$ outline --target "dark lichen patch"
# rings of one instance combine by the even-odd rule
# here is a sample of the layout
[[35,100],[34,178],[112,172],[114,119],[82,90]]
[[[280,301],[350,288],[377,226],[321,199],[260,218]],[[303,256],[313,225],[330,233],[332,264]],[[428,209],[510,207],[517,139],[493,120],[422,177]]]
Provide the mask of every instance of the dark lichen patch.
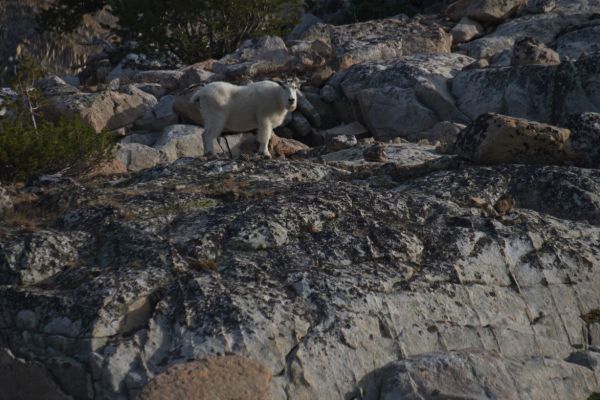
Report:
[[172,214],[185,213],[193,211],[210,209],[216,207],[219,203],[217,200],[209,198],[201,198],[197,199],[193,199],[179,204],[171,204],[162,206],[157,208],[155,212],[156,215]]
[[589,312],[581,316],[581,317],[587,324],[600,322],[600,309],[594,309]]
[[588,400],[600,400],[600,393],[596,392],[592,393],[587,399]]

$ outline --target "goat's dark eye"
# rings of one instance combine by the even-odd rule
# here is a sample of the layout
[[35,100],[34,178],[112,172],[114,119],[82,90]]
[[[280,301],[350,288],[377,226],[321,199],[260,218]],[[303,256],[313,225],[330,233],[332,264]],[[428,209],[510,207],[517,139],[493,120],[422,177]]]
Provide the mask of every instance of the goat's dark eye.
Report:
[[294,99],[292,98],[291,98],[288,100],[290,104],[294,103]]

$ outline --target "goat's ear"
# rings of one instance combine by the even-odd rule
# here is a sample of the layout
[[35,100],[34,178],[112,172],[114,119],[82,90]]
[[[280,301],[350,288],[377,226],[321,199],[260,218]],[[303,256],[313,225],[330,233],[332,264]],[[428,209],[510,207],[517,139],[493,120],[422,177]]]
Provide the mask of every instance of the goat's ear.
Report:
[[301,79],[296,76],[294,76],[293,80],[293,84],[299,89],[301,86],[303,82]]
[[277,80],[274,79],[273,81],[283,88],[286,88],[286,83],[282,82],[282,81],[277,79]]

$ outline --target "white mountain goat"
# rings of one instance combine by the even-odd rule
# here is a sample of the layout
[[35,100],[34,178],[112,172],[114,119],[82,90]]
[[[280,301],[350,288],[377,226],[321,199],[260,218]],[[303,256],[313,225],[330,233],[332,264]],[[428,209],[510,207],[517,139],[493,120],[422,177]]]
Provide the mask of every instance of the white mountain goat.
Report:
[[224,82],[212,82],[201,88],[191,97],[192,101],[198,103],[203,120],[205,131],[203,137],[205,155],[214,156],[214,141],[223,131],[232,132],[245,132],[257,129],[257,137],[259,145],[258,153],[270,157],[268,146],[273,128],[280,126],[283,122],[286,114],[295,110],[297,105],[297,85],[296,81],[283,83],[271,81],[262,81],[243,86],[239,86]]

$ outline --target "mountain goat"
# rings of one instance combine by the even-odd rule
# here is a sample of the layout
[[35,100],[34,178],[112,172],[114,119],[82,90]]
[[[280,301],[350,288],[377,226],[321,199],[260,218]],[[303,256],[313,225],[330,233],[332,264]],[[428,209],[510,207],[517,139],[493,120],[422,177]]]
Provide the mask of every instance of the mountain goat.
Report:
[[201,88],[191,97],[191,101],[198,103],[204,123],[205,131],[203,137],[205,155],[215,156],[214,141],[223,131],[234,132],[244,132],[256,129],[259,146],[258,153],[270,157],[268,146],[273,128],[280,126],[283,122],[286,114],[295,110],[297,105],[297,86],[296,82],[283,83],[271,81],[262,81],[243,86],[239,86],[224,82],[212,82]]

